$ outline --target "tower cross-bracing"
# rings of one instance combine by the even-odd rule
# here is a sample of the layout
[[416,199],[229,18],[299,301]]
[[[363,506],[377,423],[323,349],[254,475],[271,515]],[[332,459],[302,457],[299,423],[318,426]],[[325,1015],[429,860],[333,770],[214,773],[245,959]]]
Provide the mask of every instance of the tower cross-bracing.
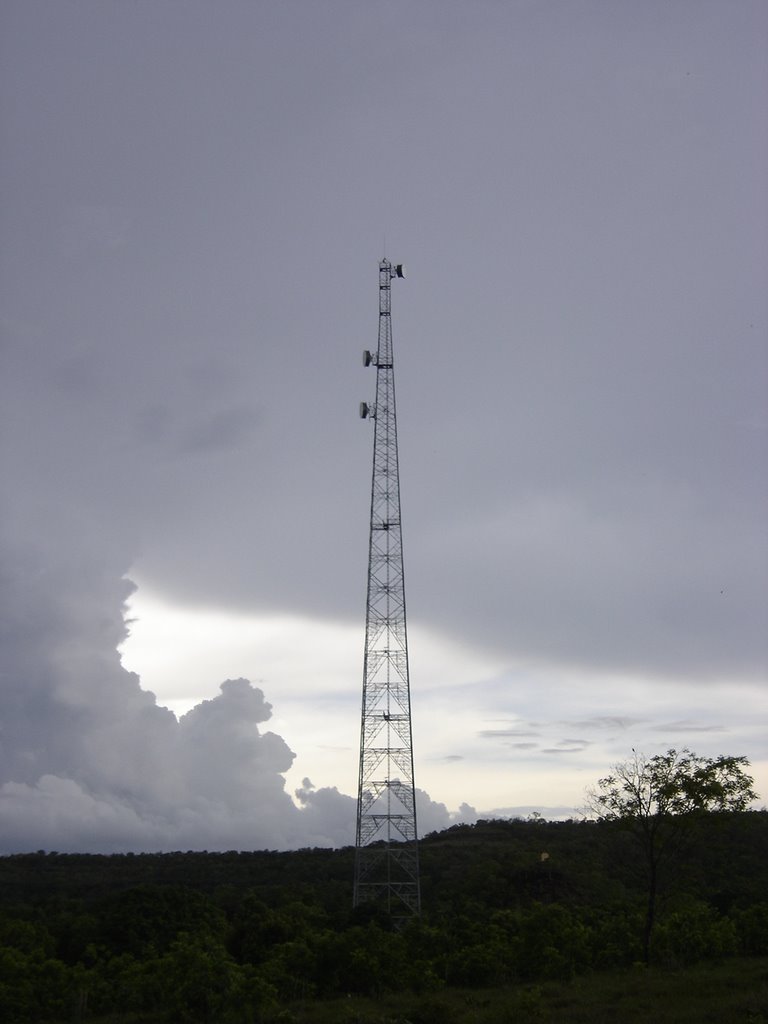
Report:
[[354,885],[354,906],[374,902],[398,923],[420,913],[420,895],[403,557],[397,432],[391,317],[391,280],[404,277],[402,266],[383,259],[379,265],[379,319],[377,352],[364,352],[364,364],[376,368],[376,395],[374,404],[361,403],[360,416],[374,420],[374,435],[370,517],[369,552]]

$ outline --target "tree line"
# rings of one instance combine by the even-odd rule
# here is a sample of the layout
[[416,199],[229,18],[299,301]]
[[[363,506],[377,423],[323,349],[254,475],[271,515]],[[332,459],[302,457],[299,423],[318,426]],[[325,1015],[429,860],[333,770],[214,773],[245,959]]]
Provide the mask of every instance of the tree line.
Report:
[[[652,941],[648,929],[649,873],[646,821],[618,811],[624,784],[614,773],[595,790],[608,799],[601,819],[576,821],[494,820],[459,826],[427,837],[421,842],[422,916],[400,931],[374,907],[351,909],[353,850],[154,854],[105,856],[39,853],[0,858],[0,1019],[6,1022],[115,1020],[200,1022],[275,1022],[294,1001],[407,990],[418,993],[530,984],[642,963],[673,968],[726,957],[768,955],[768,812],[729,809],[727,800],[711,807],[649,806],[664,852],[654,875]],[[667,788],[667,804],[678,798]]]

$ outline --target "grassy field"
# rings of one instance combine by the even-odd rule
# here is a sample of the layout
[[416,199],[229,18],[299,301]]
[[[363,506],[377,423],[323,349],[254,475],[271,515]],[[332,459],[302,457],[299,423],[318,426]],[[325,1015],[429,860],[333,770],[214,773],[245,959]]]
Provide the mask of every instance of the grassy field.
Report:
[[768,958],[738,959],[676,971],[636,969],[622,973],[596,974],[577,978],[568,983],[545,983],[513,989],[469,991],[454,990],[420,995],[387,995],[376,1001],[357,998],[296,1004],[275,1014],[272,1020],[278,1024],[642,1024],[768,1024]]
[[[553,982],[500,989],[462,990],[453,989],[416,995],[412,993],[387,994],[376,1000],[353,997],[320,1001],[312,1000],[296,1002],[254,1018],[246,1014],[241,1020],[254,1024],[768,1024],[768,957],[734,959],[675,971],[643,968],[578,977],[569,982]],[[94,1024],[168,1024],[183,1019],[165,1015],[115,1014],[91,1019]],[[208,1019],[205,1024],[228,1024],[231,1020]]]

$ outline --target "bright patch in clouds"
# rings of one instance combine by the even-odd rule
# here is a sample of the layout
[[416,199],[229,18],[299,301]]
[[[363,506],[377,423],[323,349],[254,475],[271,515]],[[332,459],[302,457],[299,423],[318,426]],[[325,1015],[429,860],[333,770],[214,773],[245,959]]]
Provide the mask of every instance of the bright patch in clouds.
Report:
[[[409,633],[416,784],[454,812],[464,802],[483,812],[530,807],[575,814],[584,803],[584,790],[635,747],[650,753],[687,745],[708,756],[730,751],[751,755],[759,792],[768,794],[768,771],[757,755],[767,723],[753,713],[760,703],[757,686],[681,688],[671,682],[628,675],[590,673],[543,664],[513,664],[413,624]],[[245,676],[261,688],[274,711],[269,725],[297,755],[286,776],[288,792],[294,792],[308,775],[317,786],[336,787],[346,794],[356,794],[364,626],[291,616],[268,616],[172,603],[142,583],[129,600],[130,638],[121,646],[123,665],[141,675],[142,685],[179,716],[216,693],[221,679]],[[739,723],[734,719],[733,704],[746,710]],[[691,715],[692,697],[696,697],[696,715]]]
[[[222,679],[245,676],[261,688],[274,709],[270,725],[298,755],[287,777],[290,792],[308,775],[318,786],[338,786],[343,792],[356,793],[364,626],[289,616],[262,616],[243,612],[173,604],[142,583],[129,600],[126,612],[131,634],[121,646],[123,666],[141,676],[142,685],[179,716],[215,694]],[[464,687],[469,679],[476,687],[500,674],[503,663],[444,639],[427,630],[415,627],[410,630],[411,675],[414,682],[415,757],[425,766],[417,772],[417,783],[454,808],[469,796],[462,789],[446,786],[445,771],[432,766],[444,758],[444,750],[465,745],[479,711],[475,709],[469,719],[455,713],[455,702],[445,699],[449,690]],[[466,780],[466,763],[455,771],[455,781]],[[471,786],[478,799],[484,796],[482,781]]]

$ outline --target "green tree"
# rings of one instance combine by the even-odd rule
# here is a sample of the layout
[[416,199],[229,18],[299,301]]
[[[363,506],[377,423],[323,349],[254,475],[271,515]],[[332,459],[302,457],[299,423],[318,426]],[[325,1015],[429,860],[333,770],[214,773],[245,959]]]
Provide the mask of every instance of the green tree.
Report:
[[614,766],[612,774],[598,781],[597,788],[588,791],[588,808],[604,820],[616,821],[630,830],[641,848],[646,869],[647,899],[643,936],[643,957],[646,963],[650,960],[651,941],[656,918],[657,901],[663,877],[673,863],[695,838],[696,826],[703,815],[718,811],[744,811],[756,797],[751,776],[745,772],[750,762],[744,757],[722,755],[716,758],[706,758],[687,750],[670,749],[666,753],[648,757],[634,751],[631,758]]
[[199,1022],[203,1024],[228,1019],[239,992],[240,969],[227,952],[223,944],[211,936],[200,936],[181,932],[161,961],[161,974],[165,989],[165,1005],[172,1020],[181,1024]]

